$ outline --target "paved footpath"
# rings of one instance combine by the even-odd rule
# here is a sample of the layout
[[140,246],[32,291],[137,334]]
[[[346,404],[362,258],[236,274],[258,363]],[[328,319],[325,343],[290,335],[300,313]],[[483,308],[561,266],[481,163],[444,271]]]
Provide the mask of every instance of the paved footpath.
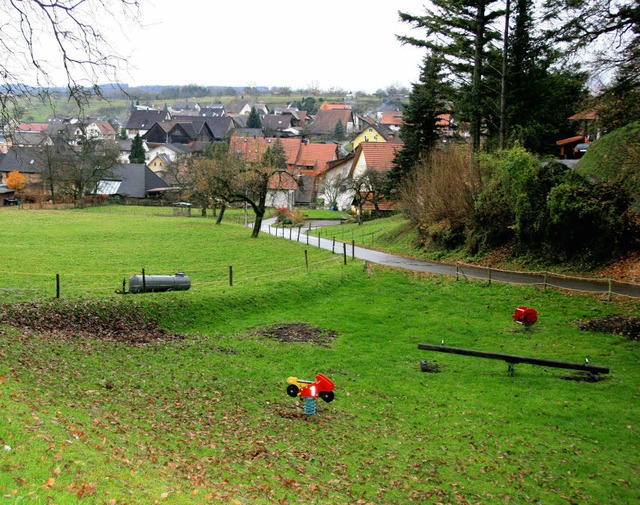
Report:
[[[319,238],[306,233],[309,228],[277,228],[273,226],[275,219],[269,219],[264,221],[261,229],[262,233],[268,233],[272,235],[296,241],[327,250],[332,250],[336,254],[344,255],[378,264],[420,272],[452,276],[465,279],[476,279],[494,282],[552,287],[586,292],[627,296],[632,297],[640,297],[640,285],[604,279],[581,279],[543,273],[525,273],[476,267],[465,265],[458,265],[410,258],[344,243],[325,238]],[[336,222],[316,222],[310,229],[328,226]]]

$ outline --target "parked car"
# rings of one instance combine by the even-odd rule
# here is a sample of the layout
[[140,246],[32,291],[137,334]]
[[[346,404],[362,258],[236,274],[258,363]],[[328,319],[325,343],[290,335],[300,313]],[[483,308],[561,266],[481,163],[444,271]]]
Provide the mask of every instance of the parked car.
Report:
[[579,143],[581,144],[577,144],[573,151],[573,155],[574,159],[578,159],[582,157],[587,151],[590,145],[591,144],[583,143]]

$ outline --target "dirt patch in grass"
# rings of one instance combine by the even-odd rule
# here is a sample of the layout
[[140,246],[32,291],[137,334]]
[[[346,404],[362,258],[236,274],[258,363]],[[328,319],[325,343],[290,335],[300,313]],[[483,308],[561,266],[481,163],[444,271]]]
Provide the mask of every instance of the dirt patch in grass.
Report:
[[307,323],[284,323],[257,330],[252,334],[277,340],[281,342],[302,343],[310,343],[325,347],[329,347],[334,339],[338,336],[337,332],[330,330],[314,326]]
[[157,313],[153,316],[149,310],[135,304],[127,304],[105,301],[64,301],[51,302],[34,302],[10,305],[0,305],[0,324],[5,324],[21,330],[33,331],[58,339],[87,338],[136,345],[142,345],[156,341],[182,340],[182,335],[167,333],[160,325],[157,319]]
[[585,331],[592,331],[622,335],[627,337],[631,340],[640,341],[640,317],[619,314],[615,315],[610,315],[581,322],[578,323],[578,329]]

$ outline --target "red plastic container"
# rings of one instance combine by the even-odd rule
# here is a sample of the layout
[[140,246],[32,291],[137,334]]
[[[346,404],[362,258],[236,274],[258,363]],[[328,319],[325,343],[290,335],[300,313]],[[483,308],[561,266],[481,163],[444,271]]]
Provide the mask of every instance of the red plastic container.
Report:
[[513,315],[513,319],[517,324],[522,324],[526,327],[532,326],[538,319],[538,315],[535,309],[524,306],[518,306],[514,311]]

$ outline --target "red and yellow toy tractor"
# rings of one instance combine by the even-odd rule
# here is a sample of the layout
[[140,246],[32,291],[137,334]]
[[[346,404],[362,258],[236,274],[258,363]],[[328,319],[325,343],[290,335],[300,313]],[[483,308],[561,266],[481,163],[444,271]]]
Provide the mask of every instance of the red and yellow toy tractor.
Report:
[[318,373],[315,381],[302,380],[295,377],[289,377],[287,380],[288,385],[286,390],[288,395],[292,397],[313,398],[315,399],[319,397],[328,403],[334,399],[334,383],[325,375]]

